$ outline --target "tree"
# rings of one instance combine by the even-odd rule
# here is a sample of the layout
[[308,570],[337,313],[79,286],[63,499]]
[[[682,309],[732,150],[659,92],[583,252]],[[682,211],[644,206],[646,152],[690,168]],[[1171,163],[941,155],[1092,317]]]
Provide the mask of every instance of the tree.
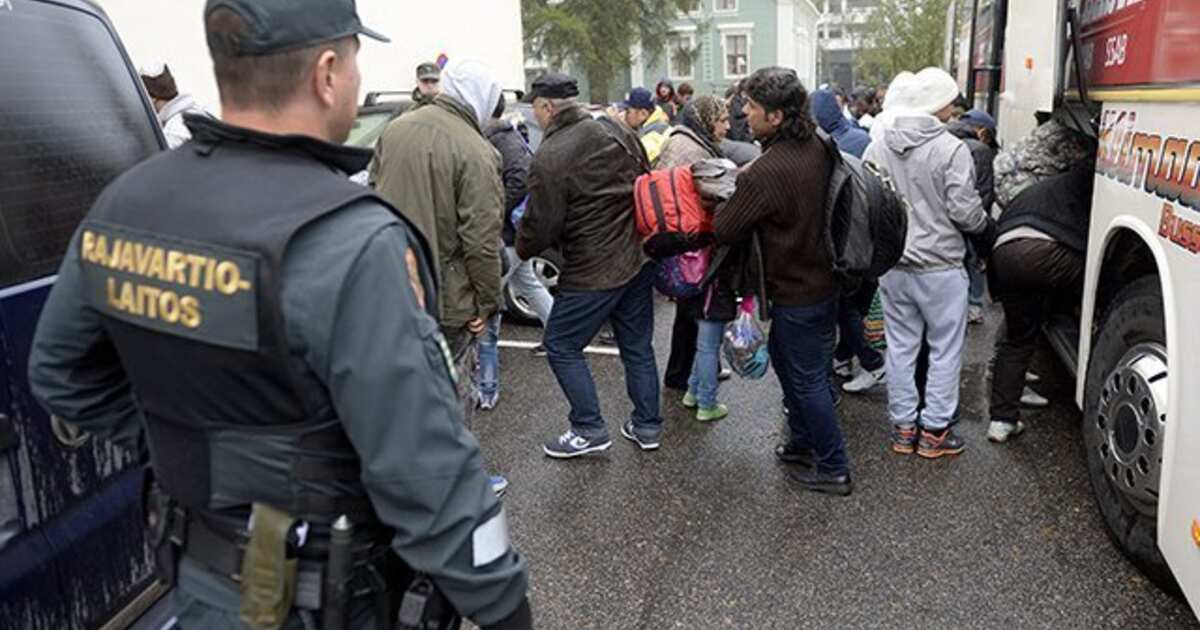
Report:
[[[527,53],[534,57],[545,58],[552,66],[560,67],[569,62],[584,73],[591,88],[592,101],[601,102],[607,98],[611,81],[620,71],[634,63],[630,48],[640,40],[643,53],[653,63],[664,52],[673,24],[681,14],[695,9],[697,0],[522,0],[523,23]],[[697,51],[686,51],[694,57]]]
[[857,74],[865,85],[886,85],[901,71],[915,72],[925,67],[942,65],[945,42],[947,15],[952,0],[881,0],[866,24],[862,36],[863,47],[857,58]]

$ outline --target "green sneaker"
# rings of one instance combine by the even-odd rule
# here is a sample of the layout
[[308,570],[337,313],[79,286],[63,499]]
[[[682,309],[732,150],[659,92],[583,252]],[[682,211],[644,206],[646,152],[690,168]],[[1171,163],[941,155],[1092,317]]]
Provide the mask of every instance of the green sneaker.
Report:
[[710,408],[701,408],[697,410],[696,419],[701,422],[707,422],[720,420],[728,416],[729,411],[725,404],[718,404],[714,407]]
[[684,396],[681,402],[682,406],[689,409],[693,409],[697,407],[698,403],[697,399],[692,392],[688,391]]

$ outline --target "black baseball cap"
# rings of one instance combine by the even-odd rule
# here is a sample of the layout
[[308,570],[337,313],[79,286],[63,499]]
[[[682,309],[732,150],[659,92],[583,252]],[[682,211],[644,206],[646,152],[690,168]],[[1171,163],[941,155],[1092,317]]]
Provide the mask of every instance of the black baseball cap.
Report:
[[257,56],[297,50],[320,43],[360,34],[382,42],[391,42],[389,38],[364,26],[357,13],[355,0],[208,0],[204,12],[206,18],[215,10],[222,8],[229,9],[245,20],[248,27],[248,36],[233,43],[237,49],[230,51],[234,56]]
[[525,97],[525,102],[530,103],[537,98],[561,99],[575,97],[579,92],[577,80],[565,74],[552,72],[541,75],[532,84],[530,92]]

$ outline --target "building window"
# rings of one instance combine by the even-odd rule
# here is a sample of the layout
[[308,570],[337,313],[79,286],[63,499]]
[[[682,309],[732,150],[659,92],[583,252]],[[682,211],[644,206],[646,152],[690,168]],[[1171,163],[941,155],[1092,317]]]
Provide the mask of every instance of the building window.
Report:
[[696,46],[694,33],[676,33],[669,37],[667,47],[668,74],[671,79],[678,80],[689,80],[694,78],[693,57]]
[[749,72],[750,48],[750,36],[746,33],[728,33],[723,36],[725,60],[725,78],[739,78],[747,76]]
[[685,16],[696,16],[700,15],[702,11],[701,6],[701,0],[691,0],[685,5],[686,9],[679,14]]
[[726,13],[736,12],[738,9],[738,4],[737,0],[715,0],[714,9],[715,12]]

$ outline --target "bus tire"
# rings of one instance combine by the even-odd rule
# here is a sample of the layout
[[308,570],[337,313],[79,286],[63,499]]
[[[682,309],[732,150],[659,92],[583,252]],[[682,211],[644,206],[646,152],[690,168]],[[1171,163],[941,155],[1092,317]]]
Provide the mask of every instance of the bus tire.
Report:
[[1103,318],[1088,364],[1083,429],[1089,479],[1101,514],[1112,540],[1128,559],[1163,590],[1177,595],[1181,592],[1157,545],[1156,519],[1167,402],[1167,375],[1164,313],[1159,278],[1146,275],[1120,290]]

